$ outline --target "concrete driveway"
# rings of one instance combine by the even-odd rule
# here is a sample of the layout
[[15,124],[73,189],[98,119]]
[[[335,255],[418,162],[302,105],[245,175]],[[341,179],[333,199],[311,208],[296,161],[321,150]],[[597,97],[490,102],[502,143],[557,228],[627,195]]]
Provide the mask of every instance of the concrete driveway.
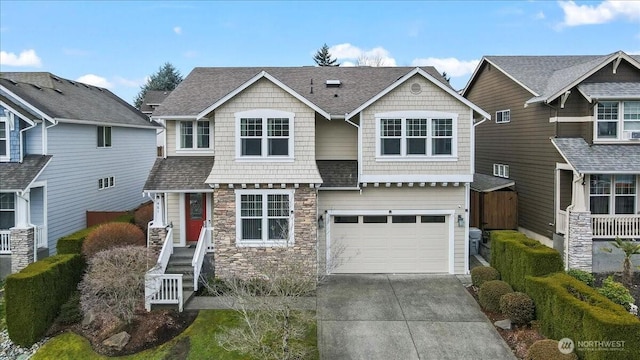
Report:
[[330,277],[328,282],[318,287],[317,308],[320,355],[322,359],[417,359],[460,360],[469,359],[480,360],[515,359],[511,351],[459,280],[454,275],[335,275]]

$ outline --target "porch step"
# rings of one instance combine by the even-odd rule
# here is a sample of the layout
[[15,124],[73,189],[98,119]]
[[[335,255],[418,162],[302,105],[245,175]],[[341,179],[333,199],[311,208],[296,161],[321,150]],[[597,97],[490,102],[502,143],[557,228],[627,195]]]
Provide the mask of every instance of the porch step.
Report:
[[[195,251],[195,247],[175,247],[168,263],[165,273],[170,274],[183,274],[183,290],[185,293],[193,293],[194,288],[193,281],[194,276],[193,273],[192,261]],[[187,298],[185,296],[185,303]]]

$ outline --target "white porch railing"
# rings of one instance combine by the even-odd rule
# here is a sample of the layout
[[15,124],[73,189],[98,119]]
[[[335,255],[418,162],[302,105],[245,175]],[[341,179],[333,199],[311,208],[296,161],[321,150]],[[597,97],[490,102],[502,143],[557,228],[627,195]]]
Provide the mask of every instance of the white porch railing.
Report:
[[150,312],[152,304],[177,304],[180,312],[183,310],[183,297],[182,274],[165,274],[169,259],[173,251],[173,228],[169,227],[167,232],[166,237],[157,262],[155,266],[146,273],[145,278],[145,309]]
[[592,229],[594,238],[607,238],[612,239],[619,237],[623,239],[636,238],[640,238],[640,215],[627,214],[613,215],[592,214]]
[[0,254],[11,254],[11,247],[10,234],[11,234],[10,230],[0,230]]
[[37,244],[37,248],[46,248],[48,247],[47,238],[47,231],[46,227],[42,226],[34,226],[34,231],[35,243]]
[[556,214],[556,232],[560,234],[565,234],[567,227],[567,223],[568,219],[567,212],[564,210],[558,210]]
[[205,220],[200,232],[196,248],[192,262],[192,265],[194,270],[193,283],[194,291],[198,291],[198,286],[199,278],[205,255],[208,246],[211,242],[211,231],[210,220]]

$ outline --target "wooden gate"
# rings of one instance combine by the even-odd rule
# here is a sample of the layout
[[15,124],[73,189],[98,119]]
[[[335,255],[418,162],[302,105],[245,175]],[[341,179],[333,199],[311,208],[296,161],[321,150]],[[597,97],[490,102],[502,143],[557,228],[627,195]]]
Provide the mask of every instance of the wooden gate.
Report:
[[485,230],[514,229],[518,229],[518,221],[517,208],[518,204],[517,193],[514,191],[501,191],[483,192],[471,191],[471,201],[470,218],[471,226]]

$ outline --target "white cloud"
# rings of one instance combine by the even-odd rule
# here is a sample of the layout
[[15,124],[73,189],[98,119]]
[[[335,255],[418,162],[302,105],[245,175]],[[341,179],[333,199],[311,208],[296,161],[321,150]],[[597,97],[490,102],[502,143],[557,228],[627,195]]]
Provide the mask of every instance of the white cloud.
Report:
[[106,78],[93,74],[86,74],[76,79],[76,81],[87,84],[92,85],[99,87],[105,88],[109,88],[113,87],[113,84],[109,82]]
[[634,1],[622,1],[606,0],[597,5],[578,5],[573,1],[560,1],[559,5],[562,9],[564,13],[564,19],[561,26],[575,26],[597,24],[607,23],[621,17],[633,21],[640,21],[640,2]]
[[428,58],[417,58],[412,61],[412,66],[433,66],[440,72],[446,72],[448,76],[457,77],[468,75],[474,71],[479,62],[479,60],[462,61],[455,58],[435,58],[432,57]]
[[179,26],[177,26],[173,28],[173,30],[176,34],[181,35],[182,33],[182,28]]
[[541,20],[545,19],[546,16],[545,15],[543,11],[540,11],[534,15],[533,18],[536,20]]
[[115,76],[113,80],[116,84],[121,85],[125,87],[139,87],[146,83],[146,78],[136,79],[127,79],[119,76]]
[[34,49],[30,49],[22,51],[18,56],[17,54],[8,52],[0,51],[0,65],[8,66],[23,67],[41,67],[42,65],[41,59],[38,57]]
[[329,47],[330,55],[341,62],[341,66],[355,66],[356,64],[360,65],[379,66],[397,66],[396,61],[384,47],[377,47],[368,50],[364,50],[349,43],[344,43]]

